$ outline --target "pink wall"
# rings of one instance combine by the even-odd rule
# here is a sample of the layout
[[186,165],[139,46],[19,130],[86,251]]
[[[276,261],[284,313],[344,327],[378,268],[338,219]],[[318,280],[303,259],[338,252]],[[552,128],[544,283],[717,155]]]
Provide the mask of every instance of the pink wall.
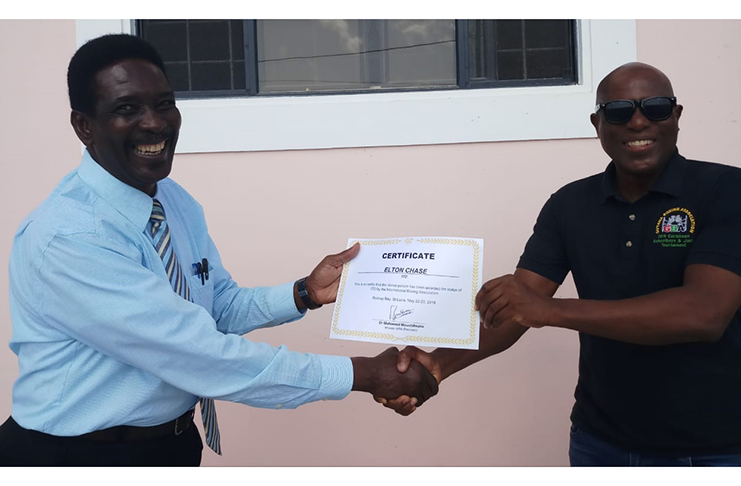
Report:
[[[602,170],[608,161],[596,139],[582,140],[281,152],[179,155],[172,176],[204,204],[213,236],[231,273],[244,286],[276,284],[306,275],[325,254],[343,249],[348,237],[374,238],[410,235],[454,235],[485,238],[486,246],[484,268],[487,279],[512,271],[543,201],[562,184]],[[473,366],[444,382],[439,395],[407,419],[378,406],[367,394],[352,393],[345,401],[313,403],[292,411],[261,410],[230,403],[219,403],[223,458],[204,451],[204,465],[306,466],[567,465],[569,412],[572,405],[578,355],[577,335],[566,330],[532,330],[510,351]],[[6,116],[0,121],[6,189],[0,193],[0,259],[7,262],[16,226],[78,162],[79,147],[69,124],[64,72],[75,47],[74,21],[0,21],[0,45],[23,47],[0,53],[4,73],[0,82]],[[684,107],[679,147],[685,156],[740,165],[732,144],[741,134],[739,123],[741,64],[741,21],[638,21],[638,59],[658,66],[673,80],[676,93]],[[250,334],[250,338],[300,351],[344,355],[377,355],[384,346],[328,339],[332,308],[324,307],[297,323]],[[4,344],[0,348],[0,419],[10,414],[12,385],[17,372],[16,358]],[[11,334],[7,295],[7,277],[0,279],[0,343],[8,343]],[[557,295],[575,296],[570,279]],[[249,230],[248,219],[261,230]]]

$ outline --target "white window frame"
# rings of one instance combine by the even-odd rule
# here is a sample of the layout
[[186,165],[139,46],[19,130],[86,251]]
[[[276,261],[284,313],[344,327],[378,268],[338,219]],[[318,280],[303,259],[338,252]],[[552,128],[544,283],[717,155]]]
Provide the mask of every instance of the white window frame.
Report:
[[[596,87],[600,80],[618,65],[637,60],[635,20],[576,20],[578,84],[569,86],[529,87],[360,94],[343,95],[258,97],[178,100],[178,106],[184,118],[177,149],[177,153],[204,153],[316,149],[558,139],[593,138],[595,133],[588,116],[594,109]],[[91,39],[107,33],[133,33],[133,20],[76,20],[78,46]]]

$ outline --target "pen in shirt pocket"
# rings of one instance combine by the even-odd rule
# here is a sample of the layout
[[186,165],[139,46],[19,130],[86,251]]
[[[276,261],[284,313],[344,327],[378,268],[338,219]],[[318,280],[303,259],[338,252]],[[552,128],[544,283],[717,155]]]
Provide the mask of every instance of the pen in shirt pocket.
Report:
[[192,264],[193,269],[195,273],[195,275],[199,275],[201,277],[202,285],[205,285],[205,280],[209,280],[209,269],[208,260],[204,257],[201,262],[197,262]]

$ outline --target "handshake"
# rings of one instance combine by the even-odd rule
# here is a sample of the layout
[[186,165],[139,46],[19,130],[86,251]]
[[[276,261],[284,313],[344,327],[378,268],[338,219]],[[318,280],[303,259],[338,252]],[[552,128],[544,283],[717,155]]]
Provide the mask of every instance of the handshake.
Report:
[[437,394],[442,375],[440,367],[432,355],[413,346],[409,346],[400,352],[397,348],[392,347],[375,357],[356,357],[352,358],[354,374],[353,390],[371,393],[376,401],[402,415],[409,415],[431,397]]

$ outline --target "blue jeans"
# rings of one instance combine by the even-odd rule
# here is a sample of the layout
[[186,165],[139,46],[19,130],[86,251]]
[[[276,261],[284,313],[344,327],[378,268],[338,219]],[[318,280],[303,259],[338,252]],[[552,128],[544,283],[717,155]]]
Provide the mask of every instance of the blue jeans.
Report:
[[570,436],[569,458],[571,466],[741,466],[741,454],[704,455],[688,457],[668,458],[648,456],[635,453],[619,448],[601,440],[572,425]]

